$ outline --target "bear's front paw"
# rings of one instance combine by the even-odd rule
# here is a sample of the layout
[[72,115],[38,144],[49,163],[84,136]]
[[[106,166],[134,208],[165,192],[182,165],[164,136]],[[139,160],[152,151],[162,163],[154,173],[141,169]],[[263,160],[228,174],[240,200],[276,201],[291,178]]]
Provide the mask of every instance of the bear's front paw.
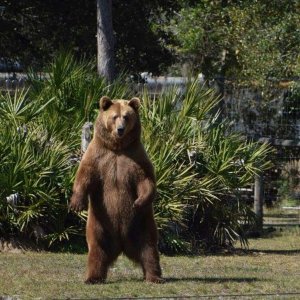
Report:
[[69,206],[70,209],[76,212],[80,212],[87,209],[87,201],[84,199],[80,198],[75,195],[74,194],[71,198]]

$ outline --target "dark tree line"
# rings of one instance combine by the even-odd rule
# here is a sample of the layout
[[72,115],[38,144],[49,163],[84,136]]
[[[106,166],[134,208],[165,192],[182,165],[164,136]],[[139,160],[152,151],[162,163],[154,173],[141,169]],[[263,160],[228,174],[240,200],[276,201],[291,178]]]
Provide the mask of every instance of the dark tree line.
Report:
[[[66,0],[62,1],[54,0],[29,0],[25,1],[11,0],[3,0],[2,6],[4,10],[0,20],[1,33],[0,38],[0,58],[9,59],[13,61],[18,60],[25,68],[30,67],[42,69],[49,60],[61,49],[70,49],[79,57],[95,58],[97,52],[96,33],[97,29],[96,24],[97,12],[95,0]],[[143,1],[133,0],[127,1],[115,0],[112,7],[116,66],[118,71],[142,71],[146,70],[157,74],[162,68],[173,62],[173,57],[162,41],[162,32],[153,29],[152,22],[163,10],[171,14],[175,7],[172,1]]]
[[[191,73],[202,73],[208,78],[215,78],[219,76],[246,78],[262,80],[269,78],[282,78],[299,76],[300,68],[299,48],[300,44],[300,6],[298,0],[275,0],[271,2],[266,0],[173,0],[158,0],[148,1],[131,0],[125,1],[119,0],[99,1],[104,3],[108,2],[112,5],[113,45],[117,73],[123,71],[134,73],[144,71],[161,74],[171,66],[178,74],[182,65],[189,63]],[[61,48],[70,49],[79,57],[96,58],[97,50],[97,0],[43,0],[2,0],[3,13],[0,17],[0,58],[7,58],[20,61],[25,67],[34,67],[41,69]]]
[[[30,67],[42,68],[51,57],[61,48],[67,48],[71,49],[76,53],[90,56],[94,54],[96,50],[96,43],[95,34],[96,30],[95,21],[95,2],[82,0],[75,1],[67,0],[63,1],[53,0],[47,0],[43,1],[35,0],[24,1],[10,0],[4,0],[3,2],[5,9],[0,21],[1,34],[0,41],[0,52],[2,57],[17,60],[25,67],[32,66]],[[94,31],[89,29],[94,27]]]

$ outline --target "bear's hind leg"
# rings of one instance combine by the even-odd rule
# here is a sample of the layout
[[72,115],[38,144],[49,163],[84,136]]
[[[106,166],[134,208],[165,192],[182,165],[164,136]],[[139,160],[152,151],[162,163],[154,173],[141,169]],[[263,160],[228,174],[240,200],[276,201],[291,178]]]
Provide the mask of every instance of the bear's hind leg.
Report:
[[163,278],[161,278],[161,274],[162,274],[160,265],[159,260],[159,254],[156,246],[146,245],[142,250],[140,255],[140,263],[141,263],[144,274],[144,279],[149,282],[158,283],[163,283],[165,282]]
[[85,282],[86,284],[90,284],[103,283],[106,279],[109,266],[114,262],[118,255],[118,253],[107,253],[102,247],[98,245],[94,245],[89,249],[88,258],[88,266],[86,278]]
[[139,243],[137,241],[134,243],[125,243],[124,253],[128,258],[141,265],[143,272],[144,276],[144,280],[149,282],[160,283],[166,282],[161,277],[161,270],[159,262],[159,254],[156,246],[145,245],[141,247],[138,246]]

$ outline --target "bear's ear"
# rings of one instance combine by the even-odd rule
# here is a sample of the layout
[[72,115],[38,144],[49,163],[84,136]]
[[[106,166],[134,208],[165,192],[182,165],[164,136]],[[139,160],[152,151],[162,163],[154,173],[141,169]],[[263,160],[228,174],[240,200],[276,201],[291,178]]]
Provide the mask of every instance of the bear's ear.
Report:
[[111,99],[107,96],[103,96],[103,98],[102,96],[99,102],[99,106],[101,110],[102,108],[104,111],[108,109],[113,103]]
[[128,104],[130,106],[136,111],[138,111],[140,105],[140,101],[141,102],[139,98],[135,97],[131,99]]

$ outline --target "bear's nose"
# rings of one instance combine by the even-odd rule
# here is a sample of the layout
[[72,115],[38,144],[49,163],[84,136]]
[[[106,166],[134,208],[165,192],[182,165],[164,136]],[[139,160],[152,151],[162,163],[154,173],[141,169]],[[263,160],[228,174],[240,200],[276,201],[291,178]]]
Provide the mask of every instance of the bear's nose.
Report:
[[117,130],[117,132],[120,137],[124,134],[124,129],[126,128],[122,127],[118,127]]

